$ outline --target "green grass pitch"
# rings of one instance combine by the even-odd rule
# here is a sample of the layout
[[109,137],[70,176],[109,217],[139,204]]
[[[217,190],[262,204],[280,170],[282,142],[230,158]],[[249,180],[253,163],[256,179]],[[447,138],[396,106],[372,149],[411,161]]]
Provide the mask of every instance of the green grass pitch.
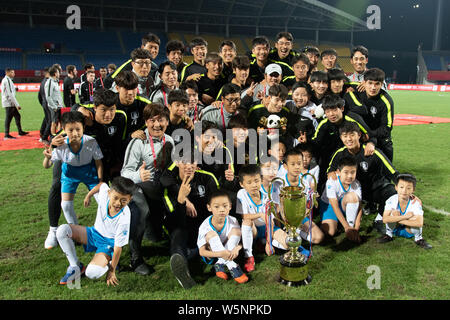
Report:
[[[250,280],[247,284],[239,285],[230,280],[226,282],[213,276],[210,272],[210,267],[205,267],[199,262],[193,262],[192,273],[199,285],[188,291],[182,289],[170,272],[168,246],[167,242],[151,243],[144,239],[144,255],[146,260],[155,270],[150,276],[144,277],[135,274],[128,269],[129,253],[127,246],[121,258],[122,271],[118,274],[120,286],[107,288],[105,280],[93,281],[83,277],[80,289],[70,289],[57,283],[67,268],[67,261],[59,247],[48,251],[43,248],[48,229],[47,198],[51,182],[52,170],[42,169],[42,149],[0,152],[0,299],[78,299],[82,300],[105,299],[181,299],[192,300],[225,299],[261,299],[284,300],[309,299],[450,299],[450,217],[440,212],[450,212],[450,123],[393,127],[394,154],[394,164],[400,172],[413,172],[418,178],[416,193],[423,201],[425,214],[424,237],[434,248],[429,251],[423,250],[414,244],[413,240],[399,239],[385,245],[377,244],[375,240],[378,235],[375,231],[367,232],[375,216],[363,216],[362,235],[366,240],[359,246],[350,245],[341,233],[332,244],[313,246],[314,255],[308,264],[313,278],[311,285],[296,288],[286,287],[276,282],[279,267],[278,256],[256,255],[256,271],[250,274]],[[396,114],[405,113],[444,117],[450,117],[450,93],[412,92],[392,91]],[[23,126],[25,130],[38,130],[44,114],[37,100],[37,93],[18,93],[18,99],[22,106]],[[80,187],[74,203],[81,225],[93,225],[96,212],[94,203],[89,209],[82,208],[82,200],[86,191],[85,187]],[[379,267],[381,289],[369,289],[367,284],[372,273],[367,272],[370,265]],[[76,249],[82,262],[88,263],[93,256],[83,252],[82,247]],[[0,114],[0,126],[3,133],[4,110]],[[16,130],[13,120],[12,131]],[[62,216],[59,223],[65,223]]]

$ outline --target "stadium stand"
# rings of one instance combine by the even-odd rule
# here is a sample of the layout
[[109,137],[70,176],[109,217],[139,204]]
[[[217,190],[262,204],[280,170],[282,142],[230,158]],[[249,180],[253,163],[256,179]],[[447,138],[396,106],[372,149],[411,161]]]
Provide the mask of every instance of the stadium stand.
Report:
[[59,63],[64,67],[67,65],[72,64],[81,68],[82,62],[81,64],[81,59],[79,55],[67,54],[26,54],[26,64],[25,69],[33,69],[38,70],[42,69],[47,66],[50,66],[55,63]]
[[0,52],[0,69],[4,69],[10,67],[10,68],[19,69],[23,69],[22,63],[23,57],[23,56],[22,52]]
[[434,70],[439,71],[437,70],[442,70],[441,59],[440,61],[440,56],[434,55],[427,55],[423,54],[425,55],[423,56],[428,70]]
[[102,66],[106,67],[109,63],[112,63],[117,65],[115,66],[119,66],[126,61],[130,59],[130,55],[128,54],[108,54],[110,55],[102,54],[87,54],[83,57],[85,57],[85,63],[90,63],[94,64],[96,70],[97,70]]

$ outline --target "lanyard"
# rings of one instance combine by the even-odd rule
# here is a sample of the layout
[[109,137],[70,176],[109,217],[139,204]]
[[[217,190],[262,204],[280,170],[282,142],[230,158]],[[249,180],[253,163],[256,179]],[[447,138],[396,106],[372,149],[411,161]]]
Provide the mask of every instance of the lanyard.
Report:
[[221,109],[221,115],[223,127],[223,129],[226,129],[225,122],[224,114],[223,109],[223,104],[222,102]]
[[167,98],[166,93],[163,87],[161,89],[163,94],[164,104],[167,108],[168,105],[167,102]]
[[194,113],[194,120],[193,118],[194,122],[197,121],[198,107],[197,103],[195,106]]
[[100,81],[101,81],[102,88],[104,88],[104,86],[103,82],[102,77],[100,77]]
[[400,203],[398,203],[398,208],[402,216],[403,215],[406,213],[411,200],[409,199],[406,207],[404,211],[401,210]]
[[[152,153],[154,160],[153,158],[154,164],[154,168],[157,169],[157,164],[155,151],[153,141],[153,139],[151,135],[149,139],[150,141]],[[163,154],[162,159],[161,168],[164,168],[165,146],[165,136],[163,136],[163,143],[162,150]]]
[[88,88],[90,100],[92,103],[93,99],[93,83],[91,84],[92,83],[88,83]]

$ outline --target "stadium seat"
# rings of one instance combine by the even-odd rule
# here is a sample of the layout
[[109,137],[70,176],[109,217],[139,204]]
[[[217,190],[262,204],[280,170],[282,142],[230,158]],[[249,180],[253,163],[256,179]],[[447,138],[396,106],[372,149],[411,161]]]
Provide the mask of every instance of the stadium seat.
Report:
[[94,64],[96,70],[103,66],[104,67],[111,63],[115,64],[118,67],[124,63],[126,61],[130,59],[130,55],[118,54],[86,54],[85,57],[85,62]]
[[81,60],[79,55],[65,54],[26,54],[26,64],[25,69],[31,69],[40,70],[47,66],[47,67],[52,65],[58,62],[64,69],[67,65],[71,64],[77,66],[77,68],[81,69]]
[[428,70],[434,70],[438,71],[443,69],[442,68],[440,57],[436,55],[425,55],[423,56]]
[[22,52],[0,52],[0,70],[7,68],[19,69],[23,69],[22,64]]

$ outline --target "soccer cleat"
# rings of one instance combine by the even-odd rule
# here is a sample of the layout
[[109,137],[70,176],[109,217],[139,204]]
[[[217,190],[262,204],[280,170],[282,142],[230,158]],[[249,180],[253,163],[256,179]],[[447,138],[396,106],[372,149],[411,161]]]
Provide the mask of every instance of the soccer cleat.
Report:
[[224,264],[220,264],[216,263],[215,265],[214,263],[214,268],[216,276],[222,279],[227,280],[228,280],[228,274],[227,276],[225,266]]
[[385,225],[382,220],[378,220],[373,222],[373,228],[377,230],[379,233],[384,235],[386,233],[386,229]]
[[197,284],[196,283],[192,278],[189,272],[187,260],[180,254],[179,253],[175,253],[171,256],[170,260],[170,264],[172,272],[180,284],[184,289],[189,289]]
[[416,244],[422,248],[427,250],[432,249],[432,246],[425,241],[424,239],[419,239],[421,240],[415,241]]
[[255,270],[255,261],[253,256],[247,258],[245,263],[244,265],[244,269],[247,273],[251,272]]
[[44,244],[45,249],[51,249],[58,246],[58,242],[56,236],[56,231],[54,231],[50,230]]
[[386,243],[394,240],[393,239],[393,238],[385,234],[386,235],[381,236],[383,237],[377,238],[377,243]]
[[242,284],[248,281],[248,278],[243,272],[239,266],[236,267],[231,269],[230,270],[231,275],[235,281]]
[[[69,266],[66,273],[61,279],[59,283],[62,285],[66,285],[67,283],[75,280],[77,276],[76,267]],[[86,268],[81,262],[78,268],[79,268],[79,272],[78,276],[81,277],[85,272]]]
[[131,263],[131,267],[135,273],[145,276],[150,274],[152,271],[149,265],[147,264],[143,261],[139,262],[141,263]]
[[12,136],[8,134],[9,135],[5,135],[4,138],[4,140],[16,139],[16,137]]

